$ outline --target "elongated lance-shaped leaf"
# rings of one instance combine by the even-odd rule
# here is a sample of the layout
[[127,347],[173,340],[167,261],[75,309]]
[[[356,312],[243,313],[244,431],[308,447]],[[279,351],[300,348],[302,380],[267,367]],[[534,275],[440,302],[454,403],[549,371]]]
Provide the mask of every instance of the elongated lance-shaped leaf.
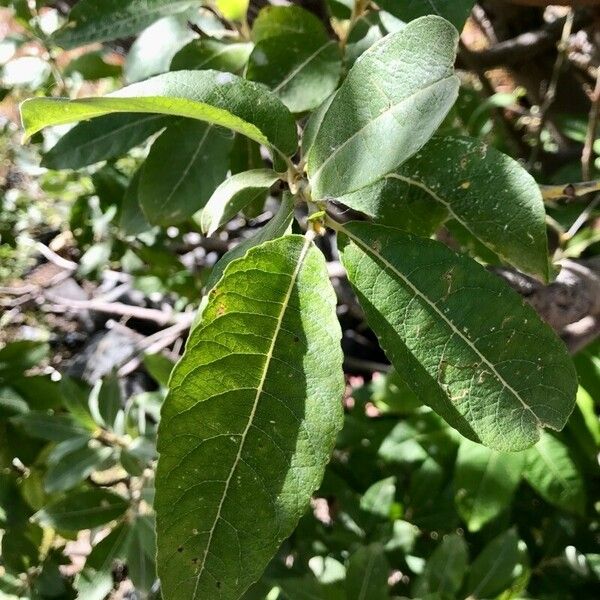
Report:
[[357,60],[336,95],[324,117],[314,142],[308,154],[307,168],[314,198],[335,197],[354,191],[374,182],[400,165],[421,148],[433,134],[457,98],[459,83],[453,69],[458,38],[457,30],[443,18],[431,16],[413,21],[398,33],[390,34],[374,45]]
[[340,232],[339,242],[342,260],[370,324],[395,368],[421,398],[464,435],[499,451],[516,451],[532,446],[539,438],[541,428],[562,429],[574,406],[577,383],[575,370],[565,347],[554,333],[520,297],[503,282],[470,258],[455,253],[439,242],[412,236],[393,228],[369,223],[352,222],[343,226],[333,224]]
[[214,286],[221,277],[227,265],[234,260],[242,257],[252,248],[260,245],[268,241],[276,239],[287,233],[290,228],[293,219],[294,209],[294,197],[288,192],[284,192],[280,208],[270,221],[255,234],[251,237],[244,240],[224,254],[214,267],[205,287],[208,291]]
[[163,74],[126,87],[108,96],[70,100],[63,98],[35,98],[27,100],[21,105],[21,113],[26,135],[30,136],[47,126],[63,124],[84,120],[112,113],[135,112],[166,114],[197,119],[225,127],[243,134],[286,155],[292,155],[297,149],[297,136],[295,122],[290,112],[270,90],[261,84],[245,80],[229,73],[208,70],[204,71],[180,71]]
[[100,117],[91,121],[79,123],[64,135],[43,157],[42,166],[52,169],[78,169],[105,160],[118,157],[137,145],[142,143],[149,137],[173,121],[170,117],[153,114],[114,114]]
[[202,211],[200,222],[203,233],[210,236],[220,227],[231,219],[246,206],[265,193],[279,178],[278,174],[269,169],[256,169],[235,174],[222,183],[215,191]]
[[225,179],[229,166],[229,158],[233,143],[233,134],[225,129],[199,121],[182,120],[168,127],[153,144],[149,154],[141,169],[138,191],[139,202],[144,213],[150,223],[165,226],[179,224],[204,207],[206,203],[219,184]]
[[229,264],[223,276],[211,292],[200,323],[192,332],[184,356],[171,375],[171,389],[163,407],[159,436],[159,459],[156,488],[159,575],[165,600],[217,598],[237,599],[259,576],[282,541],[290,535],[320,482],[342,420],[341,398],[343,393],[341,334],[335,313],[335,294],[329,282],[324,258],[312,243],[301,236],[287,236],[251,249],[244,257]]
[[545,280],[549,277],[544,203],[538,185],[530,174],[514,160],[479,140],[455,137],[434,138],[407,162],[371,186],[341,197],[339,201],[354,209],[365,212],[381,223],[404,229],[403,222],[410,221],[411,213],[406,214],[405,205],[415,214],[417,206],[423,208],[413,218],[425,221],[435,223],[437,215],[454,219],[484,245],[509,263],[526,272]]
[[492,450],[469,440],[463,439],[459,448],[455,467],[454,482],[456,493],[455,502],[459,513],[466,523],[470,531],[479,531],[481,527],[507,509],[520,482],[526,453],[503,453]]
[[87,44],[127,37],[138,33],[163,16],[179,13],[200,5],[199,0],[80,0],[70,12],[67,24],[53,35],[53,43],[67,49]]

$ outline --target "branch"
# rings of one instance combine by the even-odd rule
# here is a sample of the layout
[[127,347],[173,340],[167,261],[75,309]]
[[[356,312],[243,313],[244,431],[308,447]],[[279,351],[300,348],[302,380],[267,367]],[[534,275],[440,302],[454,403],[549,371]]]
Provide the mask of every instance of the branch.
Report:
[[592,166],[593,146],[596,138],[596,134],[600,112],[600,68],[597,68],[597,74],[595,88],[591,96],[591,106],[586,135],[581,161],[582,165],[582,173],[584,179],[590,179],[592,174]]

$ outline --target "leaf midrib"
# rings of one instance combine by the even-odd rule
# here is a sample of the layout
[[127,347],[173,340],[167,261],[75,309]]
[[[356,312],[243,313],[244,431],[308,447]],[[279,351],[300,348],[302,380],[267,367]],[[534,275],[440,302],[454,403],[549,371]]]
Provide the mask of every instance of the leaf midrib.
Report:
[[226,481],[213,523],[210,529],[208,538],[197,576],[192,598],[195,600],[200,579],[205,569],[206,561],[216,527],[221,517],[222,508],[227,497],[228,490],[234,474],[241,459],[248,433],[253,424],[260,398],[262,394],[278,337],[297,279],[310,247],[311,240],[306,236],[303,247],[298,258],[297,264],[291,277],[289,286],[283,299],[270,346],[265,357],[265,361],[247,424],[242,433],[237,454]]
[[[319,178],[322,171],[334,158],[337,154],[368,128],[372,125],[395,111],[411,100],[425,92],[431,88],[439,84],[457,78],[453,73],[451,76],[441,78],[419,89],[414,93],[404,98],[400,101],[394,104],[371,120],[370,120],[335,149],[326,159],[310,178],[313,182],[313,187],[316,187],[315,183]],[[333,101],[325,114],[321,123],[322,125],[333,104]],[[316,138],[313,147],[317,141]]]
[[[500,374],[492,363],[481,352],[472,341],[467,338],[461,331],[437,306],[391,263],[380,253],[368,245],[342,225],[337,227],[343,234],[347,236],[366,253],[374,256],[379,260],[393,273],[422,300],[445,322],[455,335],[467,345],[481,360],[491,371],[498,381],[519,400],[524,409],[532,415],[539,426],[547,425],[547,423],[541,420],[538,416],[526,403],[517,392]],[[391,227],[381,226],[387,229],[393,229]]]
[[288,74],[274,89],[273,87],[273,92],[277,93],[278,92],[289,83],[306,67],[318,56],[327,48],[336,42],[332,41],[328,41],[322,45],[308,57],[288,73]]

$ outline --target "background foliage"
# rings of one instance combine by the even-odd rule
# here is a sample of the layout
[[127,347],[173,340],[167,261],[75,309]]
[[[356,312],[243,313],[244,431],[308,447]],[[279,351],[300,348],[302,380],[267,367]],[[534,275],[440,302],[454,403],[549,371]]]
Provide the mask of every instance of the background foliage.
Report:
[[[77,125],[38,132],[23,146],[15,106],[28,96],[99,96],[166,71],[169,85],[178,85],[177,70],[206,69],[245,75],[245,94],[261,94],[251,81],[266,84],[297,115],[319,107],[364,50],[388,33],[428,11],[421,2],[378,2],[381,12],[343,0],[297,3],[294,30],[281,33],[278,9],[229,0],[212,3],[167,0],[58,2],[3,0],[2,24],[7,34],[0,43],[2,112],[0,226],[1,327],[0,374],[0,596],[23,598],[159,597],[153,512],[157,426],[169,376],[204,290],[223,272],[215,261],[238,242],[243,243],[277,212],[267,227],[283,234],[294,209],[265,169],[271,162],[257,142],[287,151],[295,145],[295,124],[244,137],[209,124],[164,115],[111,114]],[[505,454],[468,441],[419,401],[388,365],[344,280],[335,274],[339,264],[329,236],[320,241],[336,285],[347,376],[343,426],[323,482],[294,532],[284,543],[258,583],[244,597],[249,599],[470,598],[594,598],[600,576],[598,536],[600,344],[586,337],[575,360],[580,383],[575,410],[563,432],[544,433],[539,443],[524,452]],[[522,160],[545,188],[552,258],[591,262],[598,252],[597,202],[594,193],[600,142],[589,139],[589,104],[599,60],[591,13],[552,13],[506,6],[483,2],[475,8],[463,34],[459,99],[437,133],[470,136],[491,147],[490,170],[505,161],[495,148]],[[354,188],[339,189],[346,205],[383,220],[402,219],[495,267],[507,252],[525,272],[544,275],[548,265],[528,262],[520,215],[492,250],[461,226],[472,203],[440,229],[447,216],[441,207],[424,211],[414,187],[409,190],[410,211],[352,197]],[[495,46],[529,30],[554,31],[553,43],[537,50],[541,73],[528,73],[526,45],[519,48],[521,65],[506,51],[498,64],[484,66]],[[228,191],[236,199],[231,214],[212,219],[197,214],[226,175],[254,169],[255,180]],[[401,178],[425,172],[445,141],[434,138],[421,156],[402,165]],[[437,2],[443,15],[461,29],[474,2]],[[394,198],[405,181],[397,179],[372,195]],[[527,192],[528,178],[515,190],[497,189],[497,199]],[[566,183],[592,182],[569,191],[571,202],[564,201]],[[493,185],[493,169],[479,179]],[[554,50],[562,34],[569,46]],[[375,158],[364,172],[382,167]],[[207,79],[199,89],[201,95],[212,85]],[[564,89],[571,93],[568,103],[560,100]],[[563,34],[572,15],[572,35]],[[276,107],[265,106],[266,122]],[[442,179],[460,178],[450,169]],[[439,184],[431,174],[423,185]],[[302,143],[311,138],[309,121]],[[508,67],[489,74],[488,66]]]

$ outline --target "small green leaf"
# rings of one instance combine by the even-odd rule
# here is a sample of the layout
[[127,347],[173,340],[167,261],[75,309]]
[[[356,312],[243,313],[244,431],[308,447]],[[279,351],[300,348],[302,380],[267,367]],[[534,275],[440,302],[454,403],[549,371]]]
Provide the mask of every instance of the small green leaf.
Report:
[[156,499],[159,572],[164,600],[209,598],[236,599],[257,579],[283,540],[290,535],[319,484],[342,421],[341,399],[343,392],[341,333],[335,313],[335,294],[328,279],[324,258],[312,243],[299,236],[287,236],[252,249],[243,258],[230,263],[218,284],[212,290],[200,323],[192,330],[185,353],[171,377],[169,397],[164,402],[159,430],[159,460],[156,481]]
[[137,236],[146,232],[150,231],[152,227],[146,218],[141,208],[139,198],[139,182],[141,174],[141,169],[138,169],[132,177],[123,197],[119,225],[123,233],[127,236]]
[[67,24],[53,35],[53,43],[66,49],[88,44],[132,36],[141,31],[158,19],[167,15],[183,12],[201,3],[196,0],[101,0],[80,0],[70,12]]
[[571,457],[567,446],[551,434],[545,433],[536,445],[527,451],[525,468],[523,474],[527,482],[549,503],[564,510],[578,514],[582,514],[585,506],[585,492],[583,478],[577,466]]
[[113,452],[112,448],[95,445],[87,445],[64,454],[59,461],[49,467],[44,482],[44,488],[48,493],[52,493],[71,489],[80,483],[95,471],[100,469],[106,461],[112,456]]
[[415,237],[389,227],[363,222],[352,222],[338,228],[341,234],[339,242],[342,261],[368,319],[395,368],[421,398],[464,435],[500,451],[518,451],[532,446],[539,439],[542,427],[561,430],[574,407],[577,384],[575,371],[565,346],[529,306],[501,280],[467,257],[455,253],[439,242]]
[[6,381],[10,384],[14,378],[20,375],[24,372],[40,363],[48,354],[49,347],[46,343],[40,342],[23,340],[9,343],[0,349],[0,382]]
[[314,109],[322,103],[336,88],[340,78],[342,69],[341,52],[338,44],[328,38],[324,29],[321,37],[307,37],[303,34],[284,35],[266,38],[257,44],[249,58],[246,77],[251,80],[264,83],[278,96],[292,113],[301,113]]
[[112,113],[155,113],[192,118],[223,126],[243,134],[260,143],[278,149],[282,154],[290,156],[295,153],[297,146],[296,126],[292,115],[276,96],[263,85],[245,80],[228,73],[216,71],[178,71],[157,76],[142,82],[133,84],[107,96],[72,100],[61,98],[35,98],[27,100],[21,105],[21,113],[26,135],[30,136],[47,126],[64,124],[88,119]]
[[371,485],[365,492],[360,501],[360,509],[372,515],[381,518],[385,520],[389,519],[392,506],[394,501],[396,490],[396,477],[389,477]]
[[27,434],[33,437],[50,441],[63,441],[78,436],[87,436],[90,430],[82,426],[69,415],[62,415],[49,412],[35,411],[34,411],[12,418],[11,421],[22,428]]
[[313,14],[299,6],[290,5],[292,6],[267,6],[261,10],[253,25],[251,35],[253,42],[258,43],[268,38],[282,36],[299,34],[304,35],[307,39],[316,37],[319,38],[323,36],[323,25],[319,19]]
[[121,156],[133,147],[142,143],[151,135],[163,128],[172,120],[168,117],[153,114],[147,115],[130,114],[124,113],[103,116],[88,122],[82,122],[71,129],[45,154],[42,160],[42,166],[51,169],[79,169],[98,162]]
[[[383,224],[428,235],[438,227],[445,218],[454,219],[486,247],[509,263],[526,272],[545,280],[549,277],[544,203],[537,183],[519,163],[484,143],[474,139],[453,137],[434,138],[402,166],[371,186],[337,199],[345,205],[364,212]],[[418,229],[419,223],[424,223],[423,232]],[[416,219],[416,228],[411,222]]]
[[415,583],[413,590],[416,598],[425,598],[432,594],[434,598],[454,598],[460,588],[467,570],[468,560],[467,546],[463,537],[455,534],[446,536],[436,549],[427,562],[424,571]]
[[448,20],[460,31],[463,27],[475,3],[475,0],[437,0],[433,1],[415,0],[379,0],[378,4],[384,10],[389,12],[393,15],[402,20],[407,22],[420,17],[431,14],[438,15]]
[[510,529],[496,537],[488,544],[474,561],[471,566],[468,578],[467,588],[469,597],[474,599],[481,598],[495,598],[510,587],[515,577],[515,570],[521,561],[521,553],[519,549],[519,539],[514,529]]
[[246,17],[247,9],[248,11],[249,0],[216,0],[216,5],[223,16],[227,19],[235,21],[243,21]]
[[251,203],[258,197],[263,196],[279,179],[279,175],[269,169],[257,169],[236,174],[224,181],[213,193],[202,212],[200,222],[202,232],[209,236],[230,220],[246,206]]
[[148,515],[137,517],[131,526],[129,547],[127,553],[127,559],[128,575],[132,582],[138,590],[149,592],[157,577],[155,561],[156,549],[155,522],[153,517]]
[[129,505],[123,497],[107,490],[101,489],[94,489],[85,491],[71,493],[63,498],[51,503],[33,515],[32,520],[42,525],[68,531],[76,531],[98,527],[118,518],[124,514]]
[[165,226],[180,224],[204,206],[216,188],[224,179],[229,168],[229,156],[233,143],[233,135],[228,131],[216,126],[196,121],[182,120],[177,123],[169,126],[153,144],[148,157],[141,168],[138,192],[138,199],[145,215],[150,223]]
[[468,440],[463,440],[460,445],[455,468],[454,481],[456,495],[455,500],[458,511],[467,524],[469,531],[477,531],[488,522],[510,507],[511,500],[520,482],[525,459],[525,453],[500,453]]
[[388,580],[390,568],[381,544],[373,544],[360,548],[349,557],[346,578],[346,590],[347,600],[385,600],[389,599],[388,586]]
[[152,354],[148,355],[145,355],[143,361],[144,366],[150,375],[163,387],[167,387],[170,376],[174,366],[174,362],[169,358],[163,354]]
[[239,73],[244,69],[253,48],[252,44],[244,42],[227,42],[210,39],[195,39],[179,51],[173,58],[170,71],[210,69],[235,73]]
[[109,428],[113,428],[118,412],[123,406],[123,401],[118,377],[114,371],[103,379],[98,391],[98,403],[99,411],[105,426]]
[[456,99],[459,83],[453,68],[459,35],[451,24],[438,17],[424,17],[408,25],[400,32],[388,35],[365,52],[352,68],[328,109],[308,155],[307,168],[314,198],[338,197],[371,184],[403,163],[426,143],[440,124]]
[[77,73],[81,78],[90,81],[95,81],[106,77],[114,78],[119,77],[122,72],[121,66],[114,64],[105,62],[104,57],[104,53],[100,51],[93,51],[82,55],[70,61],[64,70],[64,76],[72,76]]
[[242,257],[252,248],[260,245],[265,242],[279,238],[288,232],[292,222],[294,211],[294,197],[288,192],[284,193],[281,205],[278,211],[270,221],[261,229],[251,237],[243,241],[223,255],[213,268],[210,276],[205,287],[208,291],[214,286],[223,274],[226,267],[234,260]]

